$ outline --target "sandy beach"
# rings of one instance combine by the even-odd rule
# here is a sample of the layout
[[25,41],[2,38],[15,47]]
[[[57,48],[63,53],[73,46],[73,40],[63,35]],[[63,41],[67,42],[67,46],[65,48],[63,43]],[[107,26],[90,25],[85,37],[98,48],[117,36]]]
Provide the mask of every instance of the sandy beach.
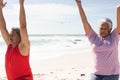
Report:
[[[79,53],[77,54],[66,55],[58,57],[44,61],[45,60],[37,62],[38,63],[36,66],[34,63],[30,65],[36,69],[33,69],[34,77],[35,80],[88,80],[88,77],[90,73],[92,70],[92,61],[91,56],[90,56],[86,54],[80,55]],[[41,72],[40,74],[38,73]]]
[[[33,74],[34,80],[87,80],[88,77],[90,72],[92,72],[93,60],[90,48],[87,44],[88,44],[86,38],[77,36],[71,36],[73,37],[67,36],[56,36],[50,37],[52,36],[45,37],[37,37],[39,36],[30,38],[32,43],[30,53],[30,63]],[[0,80],[7,80],[5,70],[4,62],[6,47],[4,44],[5,43],[1,43],[0,49],[1,47],[0,56]]]
[[[69,54],[62,55],[57,57],[46,59],[36,60],[32,60],[32,56],[30,61],[32,72],[33,72],[34,80],[88,80],[90,74],[93,70],[93,54],[92,56],[91,51],[90,49],[82,50],[77,49],[77,50],[75,49],[74,51],[74,49],[70,51],[62,51],[65,52],[69,52]],[[5,73],[4,65],[2,64],[0,68],[0,80],[7,80]]]
[[[88,75],[92,70],[92,56],[88,53],[90,53],[90,50],[88,50],[80,52],[80,50],[76,51],[65,51],[67,52],[71,52],[68,54],[52,58],[47,59],[39,60],[32,61],[32,57],[30,62],[32,71],[33,72],[34,80],[87,80]],[[2,64],[0,68],[0,80],[7,80],[4,67],[4,64]]]

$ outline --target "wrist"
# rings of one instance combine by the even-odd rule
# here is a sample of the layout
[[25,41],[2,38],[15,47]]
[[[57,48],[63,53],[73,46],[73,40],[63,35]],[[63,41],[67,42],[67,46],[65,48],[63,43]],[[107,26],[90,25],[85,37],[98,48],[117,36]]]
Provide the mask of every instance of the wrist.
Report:
[[21,2],[20,6],[24,6],[23,2],[22,4]]
[[80,4],[82,3],[77,3],[78,6],[82,5]]

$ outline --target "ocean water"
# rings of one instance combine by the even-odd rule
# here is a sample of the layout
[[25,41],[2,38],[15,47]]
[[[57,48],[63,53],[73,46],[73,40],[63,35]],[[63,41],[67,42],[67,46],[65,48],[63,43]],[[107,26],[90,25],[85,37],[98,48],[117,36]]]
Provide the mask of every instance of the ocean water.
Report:
[[58,56],[64,55],[65,54],[69,54],[74,53],[71,51],[78,51],[78,49],[81,50],[85,50],[88,46],[87,47],[88,43],[87,45],[88,41],[87,38],[83,35],[57,35],[53,34],[55,35],[38,35],[30,36],[31,46],[31,58],[35,60],[36,59],[43,59],[52,58]]
[[[51,34],[49,35],[46,34],[42,35],[29,35],[30,43],[31,43],[30,52],[30,62],[34,62],[42,60],[44,60],[52,58],[59,56],[61,56],[67,54],[75,54],[85,50],[88,48],[88,42],[87,38],[83,35],[56,35]],[[0,78],[2,75],[2,78],[4,74],[5,76],[5,66],[4,68],[5,62],[5,54],[7,47],[2,37],[0,35]]]
[[[45,34],[43,35],[29,35],[29,37],[31,45],[30,50],[30,54],[31,60],[45,59],[52,58],[58,56],[62,56],[60,55],[75,53],[72,51],[85,50],[90,46],[86,46],[90,43],[88,43],[88,38],[87,40],[86,36],[82,35],[71,35],[73,34],[69,35],[48,34],[50,35]],[[7,47],[4,42],[2,37],[0,35],[0,60],[1,58],[3,62],[5,54],[6,50],[6,46]]]
[[[87,50],[87,53],[89,49],[90,51],[90,43],[88,41],[87,37],[84,35],[30,35],[29,37],[31,45],[30,50],[30,62],[36,62],[42,60],[44,60],[52,58],[59,56],[65,55],[68,54],[79,54],[77,53],[81,54],[84,53],[82,54],[86,53]],[[5,54],[7,46],[5,44],[5,42],[4,42],[2,37],[0,37],[0,77],[4,75],[5,75],[5,69],[4,65],[5,59]],[[34,72],[37,73],[35,72],[39,72],[35,70]]]

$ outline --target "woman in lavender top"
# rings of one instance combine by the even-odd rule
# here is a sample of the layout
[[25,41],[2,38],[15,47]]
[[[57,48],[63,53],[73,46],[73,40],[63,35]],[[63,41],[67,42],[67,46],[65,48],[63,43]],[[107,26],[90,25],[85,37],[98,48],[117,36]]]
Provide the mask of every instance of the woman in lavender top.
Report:
[[100,20],[99,27],[99,35],[93,30],[87,19],[81,3],[81,0],[76,0],[76,1],[80,14],[84,28],[85,31],[93,50],[92,49],[94,56],[95,54],[95,71],[90,80],[119,80],[119,66],[118,51],[118,47],[120,36],[120,5],[117,6],[117,11],[116,28],[112,30],[112,21],[108,18],[102,18],[104,19]]

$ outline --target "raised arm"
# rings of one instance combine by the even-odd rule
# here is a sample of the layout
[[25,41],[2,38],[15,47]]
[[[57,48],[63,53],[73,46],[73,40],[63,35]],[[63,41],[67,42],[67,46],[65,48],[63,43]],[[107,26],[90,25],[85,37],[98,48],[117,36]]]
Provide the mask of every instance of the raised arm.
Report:
[[84,29],[87,35],[88,34],[89,34],[91,27],[87,20],[86,16],[81,3],[81,0],[76,0],[77,5],[79,10],[82,21],[84,28]]
[[117,33],[119,33],[120,35],[120,3],[117,7],[117,28],[116,26]]
[[19,17],[20,21],[20,30],[21,40],[20,44],[21,50],[22,55],[28,55],[29,51],[30,44],[27,31],[26,17],[24,6],[24,0],[19,0],[20,8],[20,13]]
[[6,23],[4,18],[2,9],[4,8],[7,3],[5,3],[7,2],[3,3],[3,0],[0,0],[0,27],[1,33],[3,37],[3,38],[7,45],[10,43],[9,36],[9,34],[6,28]]

